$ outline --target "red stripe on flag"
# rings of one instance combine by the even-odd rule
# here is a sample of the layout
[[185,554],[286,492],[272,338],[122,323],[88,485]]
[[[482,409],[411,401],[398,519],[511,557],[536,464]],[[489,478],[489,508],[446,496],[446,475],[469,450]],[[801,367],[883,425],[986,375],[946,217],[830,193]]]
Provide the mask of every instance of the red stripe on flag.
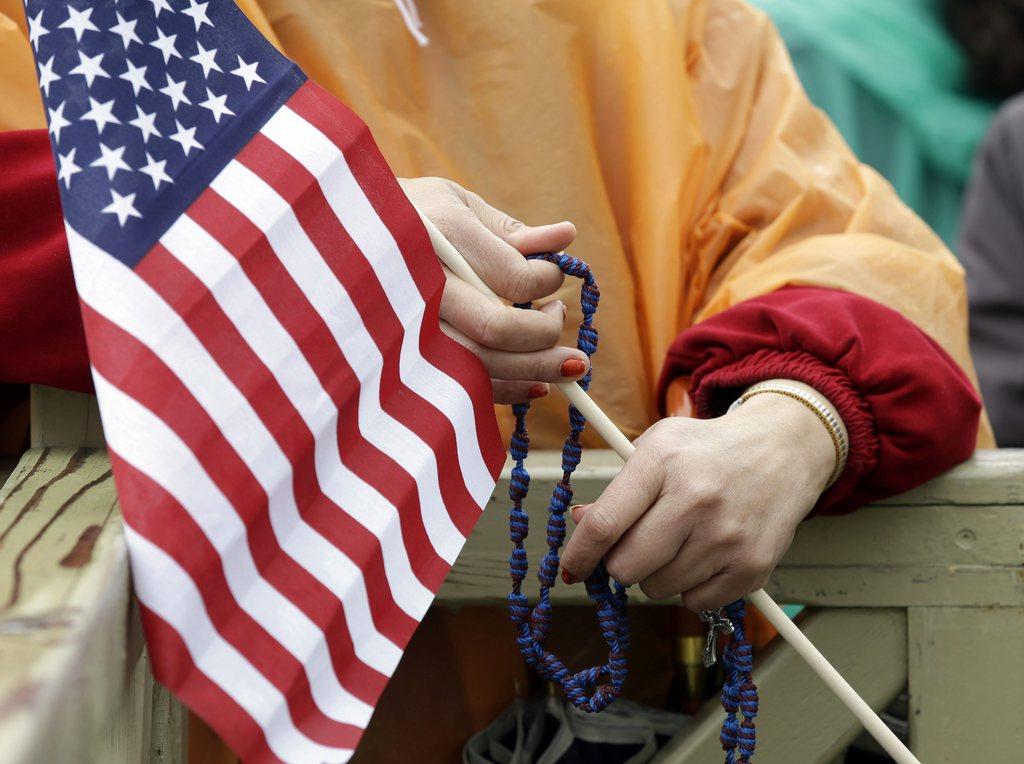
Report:
[[269,748],[262,729],[248,713],[196,666],[185,644],[175,629],[140,602],[140,613],[148,645],[160,647],[150,651],[154,677],[163,684],[172,689],[177,697],[207,722],[246,764],[275,764],[280,761]]
[[[158,416],[190,449],[209,476],[233,506],[248,530],[248,545],[258,569],[266,580],[308,616],[324,634],[335,672],[346,689],[365,702],[373,704],[389,679],[360,661],[356,654],[338,597],[311,575],[280,548],[268,515],[267,497],[258,483],[207,413],[173,373],[148,347],[83,303],[82,314],[93,342],[92,363],[106,379]],[[137,506],[123,503],[126,520],[134,526],[136,514],[147,511],[146,505]]]
[[[358,392],[358,380],[340,351],[324,320],[308,301],[279,260],[261,231],[213,190],[206,190],[193,205],[187,214],[222,245],[240,264],[246,275],[264,298],[273,313],[300,348],[320,382],[340,412],[350,408],[349,399]],[[358,416],[339,416],[338,446],[346,466],[398,507],[403,538],[414,573],[432,592],[438,589],[450,567],[433,549],[423,523],[415,481],[392,456],[379,450],[363,436],[358,424]],[[399,408],[389,403],[382,407],[392,414]]]
[[[399,369],[400,351],[404,330],[373,270],[334,214],[315,179],[300,163],[263,135],[257,134],[236,159],[265,181],[289,203],[303,228],[351,299],[367,330],[383,356],[384,364],[381,375],[381,396],[384,409],[408,426],[438,454],[438,477],[445,505],[454,523],[464,536],[468,536],[482,511],[470,494],[462,477],[455,447],[455,434],[451,424],[444,415],[402,383]],[[438,367],[447,371],[451,359],[445,359]]]
[[271,372],[255,354],[204,284],[158,243],[135,268],[136,273],[173,306],[189,306],[182,317],[227,376],[248,401],[292,465],[294,495],[300,514],[308,523],[351,560],[362,572],[376,629],[397,645],[405,645],[417,626],[417,621],[400,609],[395,602],[386,576],[380,542],[374,535],[321,492],[314,464],[315,439]]
[[110,458],[117,475],[118,494],[123,506],[142,507],[144,511],[132,512],[130,523],[132,528],[173,557],[188,574],[201,593],[206,610],[218,633],[248,659],[251,664],[279,690],[286,699],[290,716],[297,727],[313,740],[334,747],[354,748],[364,731],[358,727],[339,722],[327,716],[316,706],[304,667],[251,617],[240,606],[232,594],[223,570],[220,556],[185,509],[160,486],[115,453],[111,453]]
[[473,403],[478,439],[485,462],[496,480],[504,463],[505,455],[491,399],[479,392],[491,390],[490,380],[482,363],[468,350],[438,329],[440,301],[444,278],[425,229],[416,212],[395,179],[365,124],[316,83],[307,80],[285,104],[319,130],[341,150],[353,174],[377,213],[399,245],[408,268],[427,305],[420,341],[422,355],[447,373],[469,392]]

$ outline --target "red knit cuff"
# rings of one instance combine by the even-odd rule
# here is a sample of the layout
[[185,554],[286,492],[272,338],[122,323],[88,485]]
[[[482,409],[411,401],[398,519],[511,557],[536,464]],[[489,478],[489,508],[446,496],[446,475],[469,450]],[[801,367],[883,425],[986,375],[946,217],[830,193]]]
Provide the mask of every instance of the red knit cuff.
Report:
[[845,512],[914,487],[968,458],[974,448],[981,407],[980,399],[964,372],[939,345],[899,313],[859,295],[816,287],[787,287],[738,304],[683,331],[669,349],[659,385],[661,401],[673,379],[690,376],[690,393],[701,416],[717,415],[746,386],[771,377],[792,378],[817,388],[835,404],[850,433],[851,459],[839,482],[823,496],[815,511]]
[[705,367],[696,371],[691,378],[691,396],[698,418],[712,418],[722,415],[728,407],[745,389],[758,382],[777,378],[798,381],[813,387],[831,402],[846,426],[849,440],[849,453],[843,473],[820,498],[812,514],[826,511],[850,495],[862,477],[874,469],[878,462],[879,441],[869,404],[858,392],[852,380],[842,372],[808,353],[799,351],[786,352],[764,349],[753,353],[727,366],[709,369]]

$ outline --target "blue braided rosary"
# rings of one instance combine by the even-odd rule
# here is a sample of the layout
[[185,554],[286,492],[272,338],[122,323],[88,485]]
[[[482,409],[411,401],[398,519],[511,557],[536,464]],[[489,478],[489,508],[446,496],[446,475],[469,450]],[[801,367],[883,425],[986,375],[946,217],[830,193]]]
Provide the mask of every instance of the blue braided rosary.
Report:
[[[539,602],[532,608],[521,588],[529,568],[524,542],[529,530],[529,518],[523,507],[531,479],[525,465],[530,443],[525,418],[531,404],[527,402],[511,406],[516,423],[509,446],[513,463],[509,492],[512,504],[509,517],[510,537],[514,547],[509,562],[513,590],[509,594],[509,611],[517,632],[516,641],[527,664],[546,680],[560,686],[573,705],[587,712],[600,712],[618,697],[628,672],[629,623],[626,612],[627,596],[625,586],[611,578],[602,564],[585,580],[587,594],[598,606],[598,622],[609,653],[606,663],[571,673],[562,660],[544,647],[552,624],[550,593],[559,570],[559,551],[565,539],[566,525],[565,514],[574,496],[570,478],[581,460],[580,437],[587,421],[571,403],[568,408],[570,429],[562,450],[562,478],[555,487],[549,503],[547,530],[548,549],[537,572],[540,588]],[[755,750],[754,720],[757,710],[757,688],[751,683],[752,653],[744,632],[744,603],[740,599],[725,608],[729,621],[723,621],[716,613],[709,614],[712,643],[717,624],[731,622],[733,637],[723,654],[726,677],[721,700],[727,714],[720,736],[727,764],[747,763]],[[591,358],[597,349],[598,335],[592,324],[601,293],[588,264],[563,252],[528,256],[554,263],[566,274],[583,280],[580,299],[583,319],[577,333],[577,348]],[[586,392],[590,386],[592,369],[577,382]],[[737,710],[744,716],[742,723],[737,721]],[[530,302],[515,307],[531,308]]]
[[[752,647],[745,634],[745,602],[741,599],[726,606],[725,611],[732,625],[733,631],[732,638],[723,652],[722,660],[725,671],[725,681],[722,688],[721,703],[726,712],[720,737],[721,746],[726,753],[725,764],[747,764],[754,754],[756,740],[755,721],[758,709],[758,698],[757,689],[752,680]],[[737,710],[742,713],[743,722],[737,722]]]
[[[525,660],[541,677],[562,687],[567,697],[577,707],[589,712],[600,711],[618,697],[627,675],[627,653],[629,641],[629,625],[626,613],[626,590],[620,583],[612,581],[601,565],[585,580],[586,592],[598,605],[598,622],[609,651],[607,663],[574,673],[544,646],[551,629],[550,592],[559,569],[559,551],[564,541],[566,528],[565,514],[572,500],[573,490],[570,480],[581,458],[580,436],[585,426],[585,418],[573,405],[569,406],[570,431],[562,448],[562,478],[554,489],[550,502],[547,529],[548,550],[539,567],[540,596],[538,604],[531,608],[520,587],[528,571],[528,562],[524,545],[529,526],[529,518],[522,506],[529,489],[530,476],[524,465],[529,450],[529,438],[526,424],[529,402],[512,405],[516,425],[509,445],[513,463],[509,493],[512,504],[510,512],[510,536],[514,546],[510,561],[512,588],[509,598],[511,617],[517,629],[517,643]],[[577,347],[589,357],[596,353],[598,336],[592,324],[601,294],[589,266],[581,260],[563,253],[530,256],[554,263],[566,274],[582,279],[581,300],[583,319],[578,332]],[[585,391],[589,388],[591,376],[589,372],[577,382]],[[529,309],[530,303],[517,305]]]

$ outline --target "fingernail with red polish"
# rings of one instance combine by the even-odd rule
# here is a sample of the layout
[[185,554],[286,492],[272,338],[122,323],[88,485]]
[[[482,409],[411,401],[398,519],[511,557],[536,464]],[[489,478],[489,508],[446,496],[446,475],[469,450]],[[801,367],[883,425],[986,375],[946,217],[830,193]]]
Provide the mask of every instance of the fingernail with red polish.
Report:
[[527,393],[527,398],[531,400],[546,396],[549,392],[548,386],[542,383],[539,383],[532,386]]
[[570,573],[565,569],[561,569],[561,577],[563,581],[566,585],[572,585],[578,582],[578,579]]
[[582,359],[572,358],[564,361],[560,368],[560,374],[564,377],[580,377],[586,372],[586,364]]

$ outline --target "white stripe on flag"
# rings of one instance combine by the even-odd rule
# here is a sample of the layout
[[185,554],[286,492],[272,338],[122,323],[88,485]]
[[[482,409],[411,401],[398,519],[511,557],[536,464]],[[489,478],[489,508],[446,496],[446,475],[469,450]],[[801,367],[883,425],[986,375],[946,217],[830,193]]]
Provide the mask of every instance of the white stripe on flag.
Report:
[[299,162],[316,178],[333,212],[370,264],[401,323],[406,327],[401,351],[401,376],[410,388],[444,414],[452,424],[456,435],[460,467],[470,493],[481,508],[485,506],[494,488],[494,481],[483,459],[473,415],[472,401],[462,386],[420,356],[418,343],[425,305],[394,237],[378,215],[351,171],[342,152],[330,139],[287,106],[283,106],[264,126],[261,132]]
[[[386,453],[403,455],[400,463],[415,474],[427,533],[438,554],[450,564],[455,561],[465,541],[441,502],[436,459],[432,451],[419,437],[380,407],[380,388],[383,358],[343,285],[338,281],[302,228],[287,202],[260,177],[236,161],[232,161],[211,184],[211,188],[265,233],[275,253],[298,287],[325,321],[341,352],[361,382],[358,404],[359,428],[369,441]],[[419,353],[418,347],[407,350],[408,332],[403,337],[401,365],[407,367],[401,378],[412,390],[428,384],[432,367]],[[470,422],[463,424],[473,430],[473,445],[481,459],[470,410]],[[416,353],[416,362],[404,363],[408,352]],[[444,376],[451,384],[469,398],[461,386]]]
[[263,488],[268,497],[270,517],[280,548],[341,599],[345,617],[358,658],[381,673],[390,676],[401,658],[401,649],[377,631],[372,619],[366,587],[359,567],[303,520],[295,503],[290,463],[245,397],[238,391],[181,318],[154,290],[126,266],[66,226],[79,295],[89,306],[150,348],[175,374],[212,419]]
[[[173,256],[201,280],[253,351],[271,372],[314,436],[314,464],[318,481],[325,495],[380,540],[387,579],[396,604],[417,621],[422,619],[433,599],[433,594],[416,577],[411,568],[407,550],[403,542],[398,509],[376,490],[344,465],[338,447],[338,411],[295,341],[279,322],[258,291],[242,270],[237,260],[191,218],[182,215],[159,240]],[[401,453],[393,442],[385,452],[395,457]]]
[[276,756],[287,762],[346,762],[351,756],[351,750],[323,746],[311,740],[296,728],[289,714],[287,702],[278,690],[229,643],[220,636],[209,619],[195,583],[171,556],[127,525],[124,533],[131,553],[134,589],[143,605],[168,623],[181,636],[196,667],[231,698],[261,727],[268,745]]
[[[303,665],[317,706],[330,718],[363,728],[368,724],[373,709],[343,688],[334,672],[321,630],[292,602],[262,577],[249,550],[245,526],[226,498],[212,482],[185,443],[154,414],[93,370],[96,390],[104,406],[104,434],[109,447],[122,459],[149,477],[186,510],[218,553],[229,588],[237,604]],[[179,630],[188,629],[189,620],[178,618]]]

